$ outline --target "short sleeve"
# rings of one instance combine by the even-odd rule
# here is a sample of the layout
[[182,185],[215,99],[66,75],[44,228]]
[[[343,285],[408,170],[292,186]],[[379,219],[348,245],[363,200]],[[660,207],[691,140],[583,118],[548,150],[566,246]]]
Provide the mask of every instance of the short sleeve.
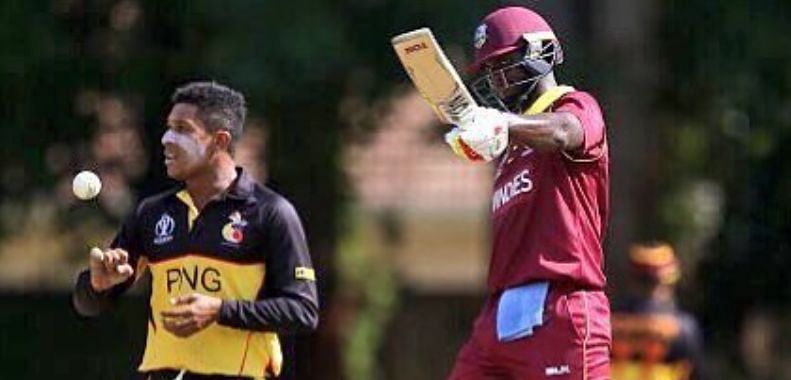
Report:
[[582,92],[574,92],[563,97],[556,102],[554,109],[555,112],[567,112],[575,116],[580,121],[583,131],[583,143],[581,147],[573,151],[564,152],[570,160],[584,162],[597,160],[605,154],[607,149],[606,138],[606,129],[601,110],[597,101],[589,94]]

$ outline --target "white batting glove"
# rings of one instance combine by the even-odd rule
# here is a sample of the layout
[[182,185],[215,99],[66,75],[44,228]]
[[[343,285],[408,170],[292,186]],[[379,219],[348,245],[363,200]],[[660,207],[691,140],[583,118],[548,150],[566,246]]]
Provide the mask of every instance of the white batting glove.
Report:
[[476,107],[465,121],[445,135],[446,142],[458,156],[471,161],[490,161],[498,157],[506,148],[508,144],[508,132],[511,116],[495,109],[480,107]]

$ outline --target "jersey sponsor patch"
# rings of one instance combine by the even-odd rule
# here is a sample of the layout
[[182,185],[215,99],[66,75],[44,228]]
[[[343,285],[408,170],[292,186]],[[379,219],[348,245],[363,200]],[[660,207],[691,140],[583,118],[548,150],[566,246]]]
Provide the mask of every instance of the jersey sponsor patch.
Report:
[[235,211],[229,215],[230,222],[224,225],[221,231],[223,237],[228,243],[237,244],[241,243],[244,238],[244,228],[247,224],[247,221],[244,220],[241,215],[238,211]]
[[313,268],[303,267],[296,267],[295,270],[295,278],[300,280],[315,281],[316,281],[315,271]]

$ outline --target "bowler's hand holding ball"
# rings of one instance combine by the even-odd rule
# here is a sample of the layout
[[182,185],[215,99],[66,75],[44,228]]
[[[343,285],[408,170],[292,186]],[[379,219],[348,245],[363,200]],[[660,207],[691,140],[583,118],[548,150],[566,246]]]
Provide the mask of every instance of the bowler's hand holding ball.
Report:
[[129,255],[124,249],[113,249],[103,250],[95,247],[90,250],[89,266],[92,286],[96,291],[103,291],[108,289],[115,285],[122,283],[134,275],[134,269],[129,263]]

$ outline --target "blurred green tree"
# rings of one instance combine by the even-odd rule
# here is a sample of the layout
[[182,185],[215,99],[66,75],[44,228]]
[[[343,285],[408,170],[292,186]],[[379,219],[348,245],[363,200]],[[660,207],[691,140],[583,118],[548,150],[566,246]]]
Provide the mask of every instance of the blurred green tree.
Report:
[[[663,232],[677,242],[693,239],[689,233],[709,234],[705,246],[688,245],[689,249],[700,249],[706,252],[697,273],[702,292],[685,293],[701,311],[714,346],[729,348],[734,357],[739,346],[727,343],[736,340],[745,316],[751,309],[782,310],[791,304],[791,291],[786,273],[791,269],[791,251],[788,238],[791,234],[791,164],[787,159],[791,148],[791,41],[787,38],[789,2],[771,0],[759,1],[737,0],[722,2],[700,1],[667,1],[661,36],[663,56],[662,88],[659,107],[668,115],[663,122],[664,143],[662,181],[667,196],[660,212]],[[719,202],[722,210],[708,216],[715,218],[713,231],[704,231],[707,206],[717,207]],[[684,193],[692,202],[678,201]]]

